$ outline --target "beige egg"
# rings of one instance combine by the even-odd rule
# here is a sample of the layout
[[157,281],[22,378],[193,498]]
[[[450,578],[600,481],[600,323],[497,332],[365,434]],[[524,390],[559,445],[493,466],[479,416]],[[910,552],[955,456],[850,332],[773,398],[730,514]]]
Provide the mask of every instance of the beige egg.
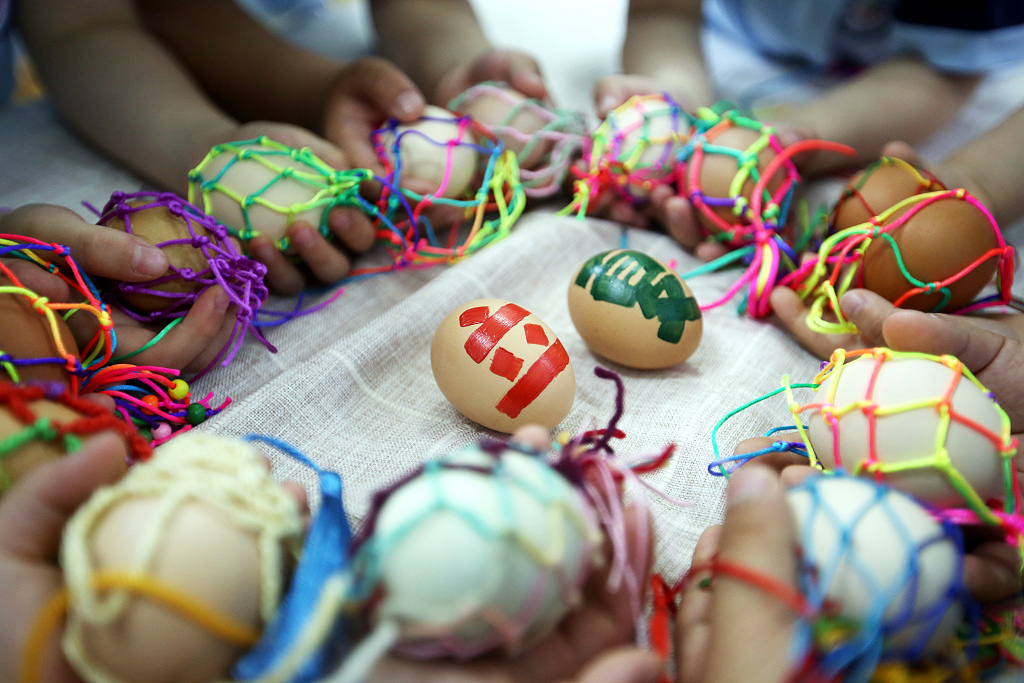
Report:
[[[883,474],[882,481],[923,501],[942,507],[965,507],[964,498],[941,471],[935,467],[937,444],[944,445],[953,468],[963,476],[983,500],[1000,499],[1004,496],[1004,478],[1000,450],[992,440],[962,421],[951,420],[944,440],[939,440],[940,414],[936,405],[917,405],[944,397],[955,380],[955,371],[941,363],[927,358],[895,357],[885,360],[879,368],[872,357],[864,356],[843,365],[837,374],[834,370],[819,387],[814,403],[823,403],[834,411],[850,410],[837,418],[836,426],[830,426],[823,417],[821,408],[813,408],[807,417],[809,439],[816,455],[826,469],[842,467],[851,473],[869,461],[873,442],[878,461],[883,467],[918,462],[923,467]],[[993,399],[966,378],[960,377],[951,396],[951,410],[998,436],[1002,427],[1001,415]],[[869,420],[862,407],[876,404],[882,413],[875,416],[873,440]],[[828,398],[834,387],[833,399]]]
[[678,162],[677,151],[686,145],[693,131],[692,119],[675,104],[667,101],[661,95],[636,96],[608,114],[597,133],[607,140],[607,151],[615,161],[622,163],[625,169],[633,175],[635,181],[628,184],[629,193],[637,197],[646,197],[650,190],[646,181],[659,180],[669,176]]
[[659,261],[643,253],[630,250],[613,250],[596,255],[580,266],[570,284],[568,294],[569,313],[580,336],[595,353],[628,367],[647,369],[671,367],[688,359],[700,344],[703,323],[700,308],[690,289],[678,275]]
[[[276,242],[284,237],[288,226],[295,221],[306,221],[318,229],[326,206],[315,199],[327,184],[323,169],[295,160],[275,147],[253,143],[228,147],[199,166],[190,174],[189,201],[230,228],[244,235],[247,228],[255,235],[261,235]],[[203,181],[215,181],[215,187],[206,190],[202,187]],[[251,150],[254,158],[241,158],[243,150]],[[251,197],[253,201],[245,210],[241,202]],[[312,176],[312,182],[305,182],[303,174]]]
[[[171,584],[214,609],[255,630],[261,630],[260,603],[259,549],[257,536],[234,527],[225,515],[208,504],[197,502],[181,506],[170,521],[148,575]],[[132,683],[205,683],[227,679],[232,665],[244,652],[244,648],[220,641],[193,622],[155,602],[141,599],[126,608],[114,627],[87,625],[83,630],[83,644],[87,651],[118,679]],[[92,541],[94,567],[101,569],[130,566],[139,537],[153,522],[160,502],[156,497],[128,500],[108,512],[95,529]],[[145,656],[124,656],[135,652]]]
[[[438,106],[428,105],[424,111],[424,117],[414,123],[397,126],[394,133],[387,131],[381,134],[381,141],[392,166],[397,162],[393,153],[396,134],[398,138],[398,159],[401,165],[398,178],[400,186],[423,195],[431,194],[452,199],[462,197],[469,188],[476,173],[478,151],[474,145],[472,132],[466,127],[460,131],[460,116]],[[441,193],[442,182],[450,166],[450,171],[447,183]]]
[[449,314],[438,327],[431,345],[431,362],[434,376],[443,394],[461,414],[483,426],[500,432],[511,433],[525,424],[539,424],[550,429],[563,420],[573,405],[575,393],[575,377],[569,357],[554,332],[535,315],[515,304],[497,299],[479,299],[460,306]]
[[[38,466],[61,457],[67,452],[63,440],[48,441],[43,439],[32,439],[12,451],[6,451],[0,454],[0,496],[4,493],[6,487],[12,486]],[[38,418],[47,418],[51,423],[68,424],[76,421],[84,417],[74,410],[57,402],[43,399],[27,403],[28,409]],[[26,427],[6,406],[0,405],[0,443],[25,432]],[[88,441],[87,436],[82,441]]]
[[543,130],[550,120],[539,112],[541,105],[535,102],[529,102],[525,96],[506,85],[493,85],[487,88],[481,87],[466,98],[459,108],[459,112],[468,115],[491,130],[505,145],[505,149],[511,150],[517,155],[520,167],[526,169],[533,169],[543,161],[553,148],[553,144],[550,140],[536,139],[528,155],[523,156],[522,152],[530,141],[530,137]]
[[[191,238],[191,233],[188,225],[184,219],[171,213],[165,206],[156,206],[132,212],[128,218],[132,233],[154,246],[169,241]],[[200,272],[209,268],[209,261],[202,251],[188,244],[173,244],[162,248],[171,266],[180,269],[190,269],[195,272]],[[118,298],[137,313],[151,313],[168,307],[175,300],[165,297],[141,293],[119,293]],[[154,285],[144,284],[145,288],[172,293],[182,294],[199,291],[202,287],[202,283],[181,279],[175,279]],[[114,216],[103,224],[108,227],[126,232],[124,219]],[[198,223],[192,223],[197,234],[209,237],[210,233]],[[149,203],[143,200],[135,200],[127,203],[133,207]]]
[[[245,442],[209,434],[193,432],[177,437],[160,448],[151,460],[136,466],[117,485],[98,491],[76,512],[66,527],[61,549],[61,562],[71,594],[63,648],[75,670],[89,683],[210,683],[229,679],[232,664],[254,644],[277,607],[288,568],[288,554],[302,534],[296,501],[272,479],[258,452]],[[145,588],[160,586],[241,628],[238,638],[210,630],[203,621],[172,606]],[[102,589],[95,581],[111,571],[136,577],[140,587],[128,589]]]

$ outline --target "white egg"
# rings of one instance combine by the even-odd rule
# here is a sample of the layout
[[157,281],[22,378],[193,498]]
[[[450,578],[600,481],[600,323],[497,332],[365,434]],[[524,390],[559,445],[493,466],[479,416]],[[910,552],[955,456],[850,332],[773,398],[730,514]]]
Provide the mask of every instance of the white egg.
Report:
[[675,104],[661,95],[635,96],[609,113],[595,134],[594,155],[606,155],[612,160],[621,163],[625,172],[631,174],[632,181],[627,186],[631,194],[637,197],[646,197],[650,190],[650,182],[662,180],[670,175],[678,162],[677,152],[686,145],[693,131],[692,117]]
[[[881,480],[922,500],[941,507],[965,507],[965,499],[938,465],[948,456],[948,463],[985,500],[1004,497],[1004,459],[1000,452],[1004,415],[989,394],[938,360],[897,355],[879,363],[868,354],[845,364],[838,370],[833,370],[818,388],[814,402],[808,408],[808,436],[816,456],[827,469],[843,468],[852,473],[868,466],[873,451],[883,474]],[[950,419],[944,433],[939,400],[948,394],[950,412],[961,419]]]
[[[398,179],[400,186],[424,195],[432,194],[451,199],[458,198],[466,193],[475,175],[479,152],[475,146],[467,117],[458,115],[440,107],[427,105],[422,118],[414,123],[398,125],[393,132],[385,129],[380,138],[391,164],[399,164]],[[397,137],[398,154],[394,152]]]
[[372,615],[376,622],[395,622],[400,630],[395,650],[415,657],[470,657],[495,648],[514,653],[546,635],[579,600],[581,588],[592,566],[598,562],[601,536],[592,511],[579,492],[538,456],[505,449],[498,458],[473,445],[427,465],[422,472],[387,495],[374,524],[372,535],[359,550],[353,566],[370,571],[369,578],[382,593]]
[[883,656],[912,660],[945,650],[964,616],[962,577],[962,551],[956,527],[944,528],[912,498],[896,490],[859,478],[828,475],[812,477],[786,494],[797,525],[803,560],[809,571],[802,579],[802,590],[816,606],[826,597],[842,617],[851,620],[870,636],[879,636],[885,640]]

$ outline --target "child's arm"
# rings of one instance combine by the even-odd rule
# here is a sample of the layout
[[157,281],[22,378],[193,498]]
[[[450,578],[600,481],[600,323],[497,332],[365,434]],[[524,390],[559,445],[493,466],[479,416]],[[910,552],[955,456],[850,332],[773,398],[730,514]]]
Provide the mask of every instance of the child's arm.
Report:
[[627,29],[622,56],[622,75],[605,77],[595,87],[595,99],[599,116],[603,116],[633,95],[667,91],[687,110],[711,103],[712,91],[700,41],[702,21],[701,0],[630,0]]
[[519,51],[494,49],[485,36],[468,0],[371,0],[371,8],[382,52],[412,78],[432,102],[442,105],[475,83],[488,80],[503,81],[529,97],[543,99],[547,97],[547,91],[535,59]]
[[943,178],[949,175],[975,194],[992,212],[998,223],[1004,227],[1024,217],[1024,191],[1019,180],[1024,176],[1024,109],[1020,109],[997,127],[963,147],[935,171]]
[[155,39],[145,32],[127,0],[96,0],[92,2],[68,2],[60,0],[27,0],[19,4],[17,21],[49,94],[69,123],[100,149],[148,179],[164,186],[181,190],[185,187],[187,171],[202,158],[209,139],[228,135],[239,124],[212,103],[174,59]]
[[835,86],[816,99],[806,102],[795,102],[754,111],[758,118],[774,123],[781,128],[790,127],[800,131],[805,136],[837,141],[852,146],[858,153],[857,159],[826,154],[801,167],[806,172],[820,172],[839,164],[867,164],[879,157],[886,142],[898,139],[914,144],[922,142],[950,122],[969,99],[978,81],[978,77],[943,74],[918,59],[904,57],[889,60],[867,68],[855,76]]

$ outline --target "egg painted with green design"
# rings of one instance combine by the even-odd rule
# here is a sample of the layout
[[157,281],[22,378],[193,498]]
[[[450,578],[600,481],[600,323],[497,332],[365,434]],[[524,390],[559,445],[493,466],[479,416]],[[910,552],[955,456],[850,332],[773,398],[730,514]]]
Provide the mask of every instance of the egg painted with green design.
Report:
[[617,249],[595,255],[578,269],[569,286],[568,299],[569,311],[577,331],[592,351],[619,364],[638,369],[668,368],[688,360],[701,341],[703,324],[700,308],[690,289],[676,273],[659,261],[639,251]]

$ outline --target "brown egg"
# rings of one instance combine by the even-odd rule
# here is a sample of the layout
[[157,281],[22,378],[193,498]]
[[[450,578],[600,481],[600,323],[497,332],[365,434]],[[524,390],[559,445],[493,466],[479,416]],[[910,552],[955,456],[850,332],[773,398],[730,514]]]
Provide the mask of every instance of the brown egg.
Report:
[[511,433],[525,424],[538,424],[550,429],[562,421],[571,409],[575,394],[575,376],[567,353],[553,331],[536,316],[516,304],[496,299],[479,299],[460,306],[449,314],[438,327],[431,345],[431,364],[436,381],[443,394],[461,414],[483,426],[500,432]]
[[700,308],[691,291],[679,276],[660,262],[640,252],[625,250],[614,250],[593,256],[578,269],[569,286],[568,301],[570,315],[579,334],[594,352],[620,364],[641,369],[671,367],[688,359],[700,344],[703,323]]
[[468,115],[489,129],[498,128],[492,132],[505,143],[505,148],[513,151],[517,156],[521,168],[532,169],[539,165],[550,152],[553,146],[553,142],[539,139],[535,141],[529,154],[525,157],[521,155],[527,143],[505,130],[510,128],[530,136],[542,130],[550,121],[541,115],[529,104],[523,105],[527,100],[525,96],[508,86],[496,85],[488,89],[481,89],[459,106],[459,112]]
[[928,172],[897,158],[883,157],[854,176],[845,187],[834,209],[830,222],[830,232],[837,232],[866,222],[903,200],[918,194],[947,189]]
[[[468,128],[460,132],[458,115],[440,107],[429,105],[424,110],[424,118],[409,124],[398,125],[395,134],[399,137],[398,154],[401,166],[399,182],[402,187],[424,195],[438,193],[447,171],[448,179],[443,192],[439,196],[452,199],[460,197],[466,193],[476,173],[478,150],[472,145],[473,136]],[[381,136],[385,151],[393,165],[396,161],[392,156],[391,148],[394,144],[394,134],[385,131]]]
[[[13,451],[0,454],[0,495],[4,492],[6,486],[14,485],[20,479],[40,465],[63,456],[66,452],[62,440],[49,441],[38,439],[32,439]],[[70,408],[50,400],[38,400],[26,404],[37,417],[46,418],[54,422],[71,423],[83,417]],[[27,426],[13,415],[6,406],[0,405],[0,443],[14,436],[24,433]]]
[[[732,154],[709,151],[706,146],[699,173],[700,191],[705,198],[729,198],[731,185],[739,170],[737,160]],[[714,146],[745,150],[759,140],[762,134],[749,128],[734,125],[729,127],[709,129],[707,136],[707,142]],[[749,223],[748,219],[734,213],[731,206],[707,206],[696,213],[698,220],[707,230],[713,233],[719,232],[721,228],[703,212],[709,211],[731,225],[740,225]],[[758,154],[757,172],[762,172],[775,157],[775,152],[768,146]],[[741,188],[741,194],[749,201],[758,177],[752,173]],[[774,193],[782,183],[784,176],[781,168],[768,183],[766,188],[769,193]]]
[[[14,293],[0,293],[0,351],[16,359],[56,358],[60,356],[47,316],[36,311],[27,297]],[[62,361],[38,365],[17,365],[17,371],[20,382],[58,382],[70,386],[71,378]],[[61,311],[54,311],[54,319],[61,339],[67,352],[79,357],[80,351],[69,328],[61,317]],[[0,275],[0,286],[12,286],[12,282]],[[8,378],[9,374],[0,363],[0,378]]]
[[[131,227],[131,233],[154,245],[171,240],[187,239],[192,237],[185,219],[171,213],[166,207],[156,206],[131,213],[128,217]],[[201,250],[186,244],[175,244],[162,247],[171,266],[180,269],[187,268],[199,273],[209,267],[208,259]],[[151,294],[118,292],[119,299],[137,313],[151,313],[168,307],[173,303],[172,299]],[[177,278],[156,285],[140,284],[148,289],[181,294],[200,291],[202,283]],[[113,217],[104,224],[108,227],[125,231],[124,219]],[[199,235],[210,236],[209,232],[199,224],[193,223],[194,228]],[[148,203],[142,199],[128,202],[132,206],[139,206]]]
[[[253,143],[224,150],[199,166],[190,174],[189,201],[228,227],[242,234],[249,228],[256,234],[267,237],[275,242],[283,238],[289,225],[296,221],[305,221],[319,229],[325,207],[324,203],[299,210],[303,206],[311,203],[329,182],[321,169],[296,160],[277,147]],[[245,198],[252,196],[260,198],[245,209],[232,194]],[[282,177],[286,173],[309,174],[319,182],[308,183],[298,176]],[[210,181],[217,179],[216,188],[203,193],[202,180]],[[241,156],[247,149],[253,155],[245,159]],[[231,166],[218,177],[230,162]]]
[[[895,241],[907,271],[924,283],[943,280],[959,272],[998,244],[996,228],[984,213],[967,200],[952,196],[927,203],[917,202],[893,214],[882,225],[891,225],[902,215],[913,212],[906,222],[889,233]],[[904,277],[888,240],[877,236],[865,252],[861,274],[863,286],[894,302],[915,286]],[[942,310],[954,310],[968,304],[992,279],[998,264],[998,255],[994,255],[972,271],[949,285],[951,298]],[[902,304],[904,308],[931,311],[942,302],[942,294],[916,294]]]
[[[205,502],[191,502],[180,508],[168,523],[161,546],[148,574],[183,590],[192,597],[254,630],[262,629],[260,606],[259,548],[256,535],[236,528],[220,510]],[[198,624],[155,602],[141,599],[126,608],[115,628],[86,626],[83,630],[83,645],[93,659],[105,663],[105,669],[125,683],[205,683],[228,679],[231,665],[245,652],[241,647],[218,640]],[[127,500],[109,511],[95,529],[92,539],[93,563],[97,570],[130,566],[139,535],[152,523],[160,500],[149,497]],[[125,656],[124,652],[145,653],[144,657]],[[183,660],[182,652],[192,653]],[[211,572],[213,557],[216,570]]]

